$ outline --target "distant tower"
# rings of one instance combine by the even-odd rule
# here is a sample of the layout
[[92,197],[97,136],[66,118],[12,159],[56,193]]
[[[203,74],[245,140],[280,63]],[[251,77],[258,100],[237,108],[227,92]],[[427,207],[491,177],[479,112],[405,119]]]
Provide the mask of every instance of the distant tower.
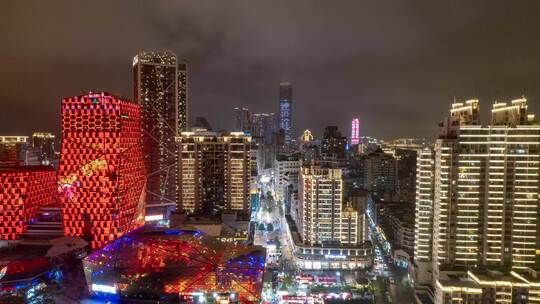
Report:
[[352,121],[351,128],[351,145],[355,145],[359,144],[360,140],[359,131],[359,120],[358,118],[354,118]]
[[336,157],[340,159],[344,159],[346,155],[347,138],[341,135],[339,131],[337,126],[327,126],[325,129],[321,144],[321,154],[327,157]]
[[188,67],[186,62],[178,62],[176,57],[171,51],[160,51],[158,52],[143,52],[135,56],[133,62],[134,84],[134,98],[136,103],[140,104],[143,135],[143,142],[146,171],[148,175],[147,192],[147,203],[148,207],[155,206],[176,205],[176,174],[177,166],[175,137],[187,129],[187,75]]
[[236,107],[234,108],[235,118],[235,124],[234,131],[241,132],[251,132],[252,127],[251,126],[251,115],[248,108],[242,108]]
[[251,115],[251,119],[252,135],[253,138],[259,138],[259,142],[260,141],[266,144],[270,144],[272,140],[272,136],[275,131],[275,122],[274,113],[256,113]]
[[284,142],[287,147],[291,144],[292,136],[292,84],[289,82],[281,82],[280,85],[279,100],[280,98],[279,109],[279,128],[284,130]]
[[303,133],[302,138],[302,142],[306,143],[309,142],[313,141],[314,138],[310,130],[308,129],[306,129]]

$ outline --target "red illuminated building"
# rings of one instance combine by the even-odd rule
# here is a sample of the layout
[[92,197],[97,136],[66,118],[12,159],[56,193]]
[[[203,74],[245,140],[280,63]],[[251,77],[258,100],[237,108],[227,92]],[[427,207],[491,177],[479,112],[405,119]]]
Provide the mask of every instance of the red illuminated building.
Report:
[[56,177],[56,173],[52,167],[44,166],[28,166],[24,167],[14,167],[0,170],[0,239],[5,240],[13,240],[17,239],[25,232],[28,222],[34,218],[39,207],[48,206],[55,204],[57,196]]
[[97,248],[144,224],[144,210],[145,176],[141,138],[140,109],[138,105],[121,98],[104,93],[91,93],[87,95],[63,98],[61,108],[62,139],[58,181],[64,229],[65,235],[80,236],[89,240],[93,248]]

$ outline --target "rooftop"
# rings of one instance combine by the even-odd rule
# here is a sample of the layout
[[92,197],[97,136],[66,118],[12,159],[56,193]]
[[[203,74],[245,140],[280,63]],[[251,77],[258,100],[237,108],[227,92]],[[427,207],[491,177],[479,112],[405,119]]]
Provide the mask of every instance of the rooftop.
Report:
[[176,295],[180,294],[191,295],[196,292],[235,292],[240,300],[247,302],[258,300],[262,289],[262,279],[265,261],[265,251],[262,247],[250,246],[237,246],[233,244],[221,242],[214,238],[209,237],[197,230],[183,230],[158,227],[142,227],[114,241],[102,249],[93,253],[84,260],[84,266],[91,270],[89,284],[96,283],[117,287],[122,297],[143,293],[147,294],[147,299],[159,298],[163,295]]

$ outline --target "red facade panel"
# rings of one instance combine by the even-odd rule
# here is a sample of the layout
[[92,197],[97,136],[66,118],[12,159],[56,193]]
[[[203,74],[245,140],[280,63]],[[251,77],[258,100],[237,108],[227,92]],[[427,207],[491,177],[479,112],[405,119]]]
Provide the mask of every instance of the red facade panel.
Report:
[[52,167],[40,166],[29,166],[27,167],[16,167],[3,170],[0,170],[0,239],[5,240],[14,240],[19,238],[25,231],[28,222],[34,218],[39,207],[55,205],[57,197],[56,173]]
[[90,241],[93,248],[97,248],[144,224],[145,188],[146,181],[141,141],[140,110],[138,105],[105,93],[98,93],[62,99],[62,142],[59,169],[59,184],[62,213],[65,234],[85,237]]

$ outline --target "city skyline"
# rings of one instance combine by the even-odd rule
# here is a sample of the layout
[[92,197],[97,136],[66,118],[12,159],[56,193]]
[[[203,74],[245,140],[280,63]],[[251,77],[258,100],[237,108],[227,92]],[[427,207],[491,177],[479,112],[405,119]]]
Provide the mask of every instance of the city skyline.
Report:
[[[426,120],[409,120],[414,114],[443,117],[443,111],[455,98],[461,100],[475,97],[486,103],[517,98],[524,94],[531,102],[531,111],[538,111],[535,101],[540,98],[536,83],[539,78],[538,21],[534,14],[540,4],[531,2],[490,2],[489,10],[482,4],[432,4],[423,9],[417,4],[388,6],[383,4],[330,5],[340,19],[323,14],[330,8],[325,4],[317,4],[306,14],[301,3],[288,6],[283,11],[284,3],[254,8],[250,16],[236,15],[243,7],[237,2],[194,8],[187,4],[141,3],[129,4],[118,2],[105,7],[94,4],[78,7],[59,2],[35,7],[36,11],[45,12],[35,16],[24,4],[8,3],[0,29],[7,42],[0,52],[2,58],[8,58],[0,84],[1,121],[10,122],[1,125],[0,134],[30,134],[37,130],[49,130],[58,135],[59,99],[89,90],[106,91],[131,98],[130,67],[132,57],[142,51],[169,49],[190,63],[190,117],[205,116],[216,128],[232,129],[230,118],[220,114],[235,106],[247,107],[254,112],[277,112],[278,84],[286,79],[295,85],[294,135],[309,127],[320,138],[325,125],[335,125],[344,130],[355,115],[362,121],[364,134],[379,138],[402,137],[431,137],[436,134],[436,124]],[[92,37],[96,44],[109,44],[122,36],[123,44],[114,44],[106,51],[93,52],[86,45],[88,33],[101,33]],[[123,7],[133,26],[116,27],[116,15]],[[270,29],[262,21],[273,15],[273,35],[261,35]],[[378,23],[387,13],[393,21],[382,25]],[[21,112],[30,119],[24,125],[20,125]],[[64,27],[62,22],[77,23],[78,28]],[[24,17],[32,21],[25,26],[17,26]],[[18,90],[23,83],[34,90]],[[23,65],[36,67],[31,74]],[[102,22],[93,22],[98,11]],[[270,37],[283,37],[283,44]],[[67,10],[77,11],[85,14],[70,14]],[[36,28],[37,23],[51,26]],[[51,85],[42,79],[47,79],[58,85]],[[244,31],[246,22],[253,26]],[[130,34],[133,27],[139,35]],[[78,73],[82,65],[86,73]],[[47,39],[47,43],[34,44]]]
[[357,2],[303,1],[243,2],[239,0],[202,2],[125,0],[81,2],[57,0],[29,4],[7,1],[0,15],[0,63],[0,261],[0,303],[115,303],[126,302],[214,304],[333,304],[416,304],[540,303],[540,101],[540,2],[498,0],[478,2],[367,1]]

